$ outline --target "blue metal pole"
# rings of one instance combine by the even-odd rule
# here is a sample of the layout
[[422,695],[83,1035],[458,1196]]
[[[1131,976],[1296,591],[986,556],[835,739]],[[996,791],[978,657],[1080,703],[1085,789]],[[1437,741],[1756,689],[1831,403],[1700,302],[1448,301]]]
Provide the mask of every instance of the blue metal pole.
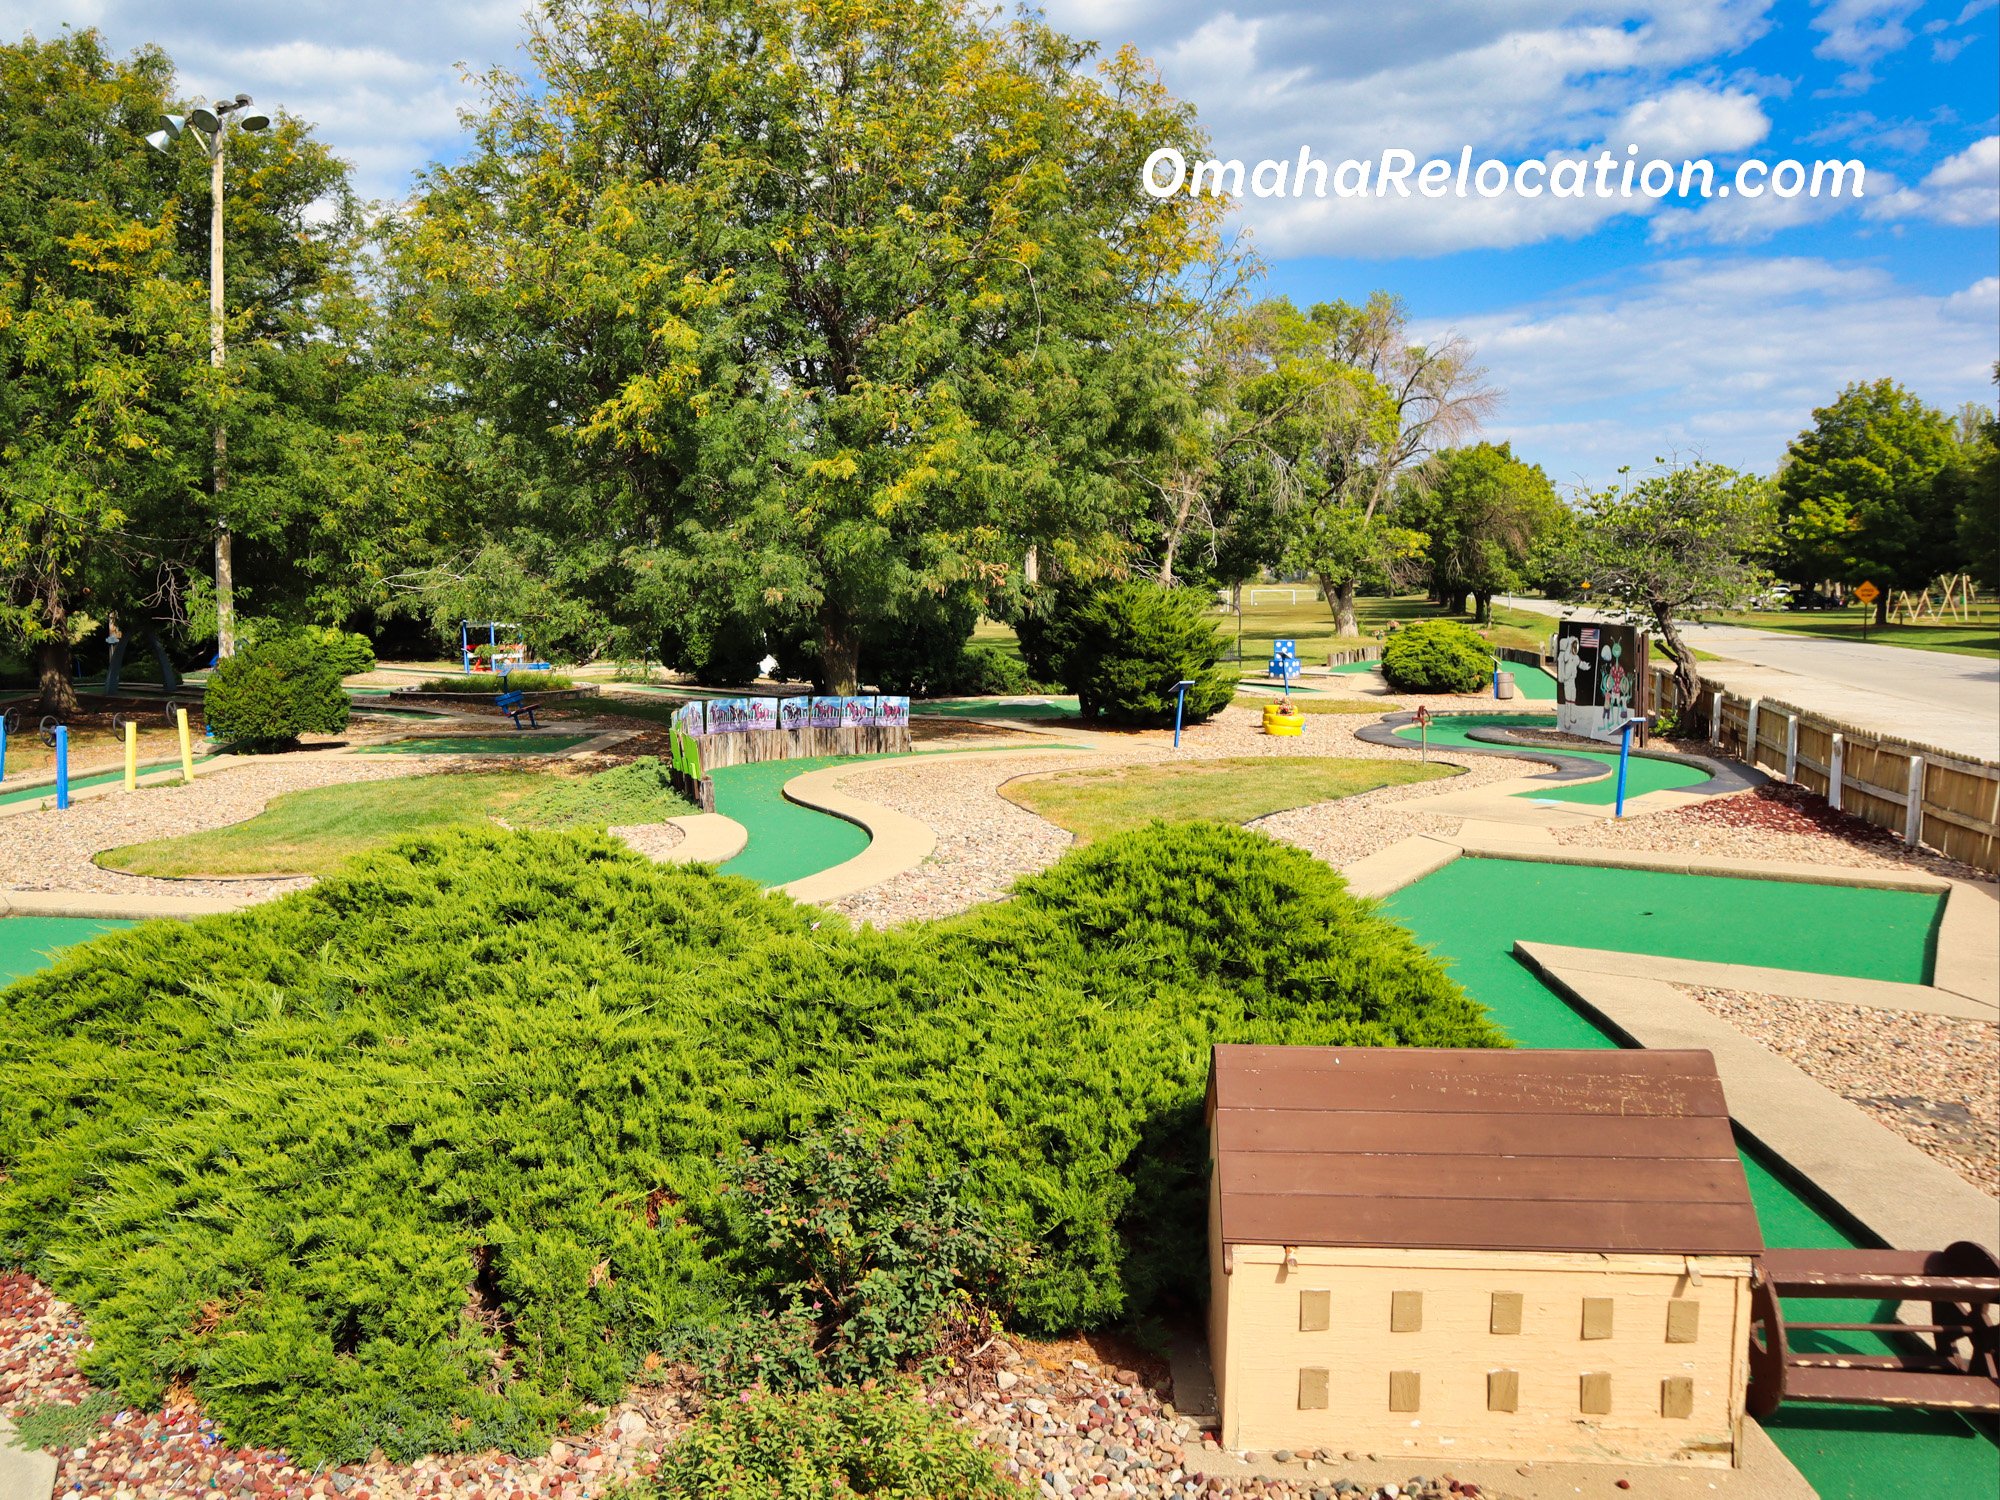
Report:
[[1184,686],[1176,686],[1176,712],[1174,742],[1174,748],[1178,748],[1180,743],[1184,702],[1186,690]]
[[55,732],[56,784],[56,804],[59,810],[69,808],[68,730],[66,726],[57,726]]
[[8,735],[6,716],[4,711],[0,711],[0,782],[4,782],[5,774],[5,765]]
[[1492,675],[1492,689],[1495,700],[1499,700],[1499,678],[1500,672],[1499,659],[1495,657]]
[[1622,818],[1627,786],[1627,773],[1633,729],[1638,720],[1628,718],[1622,730],[1616,789],[1615,818]]

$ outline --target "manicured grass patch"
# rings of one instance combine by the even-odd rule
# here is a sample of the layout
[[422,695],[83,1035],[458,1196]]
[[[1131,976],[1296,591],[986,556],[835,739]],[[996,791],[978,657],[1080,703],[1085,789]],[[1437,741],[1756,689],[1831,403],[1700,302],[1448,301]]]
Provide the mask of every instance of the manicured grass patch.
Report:
[[970,1204],[996,1233],[1034,1248],[995,1291],[998,1309],[1026,1330],[1086,1329],[1201,1296],[1205,1228],[1202,1092],[1212,1042],[1435,1046],[1503,1044],[1480,1011],[1411,940],[1305,853],[1236,828],[1157,825],[1074,853],[1000,903],[945,921],[876,932],[700,869],[658,867],[599,835],[459,831],[367,858],[311,889],[226,916],[146,926],[102,940],[0,997],[0,1128],[0,1260],[39,1275],[87,1320],[86,1374],[144,1406],[184,1382],[232,1441],[282,1448],[304,1462],[433,1451],[530,1450],[622,1391],[651,1353],[683,1346],[748,1294],[749,1251],[719,1190],[727,1154],[845,1117],[906,1122],[923,1163],[962,1167]]
[[1381,715],[1400,711],[1404,705],[1387,699],[1321,697],[1308,699],[1294,698],[1292,704],[1293,710],[1306,715]]
[[354,856],[379,850],[405,838],[433,835],[454,828],[481,827],[545,785],[545,778],[531,772],[445,773],[309,789],[283,794],[252,819],[225,827],[106,850],[95,857],[100,867],[154,877],[285,875],[325,875]]
[[[1989,607],[1972,610],[1972,618],[1963,623],[1954,620],[1866,627],[1866,643],[1977,656],[2000,655],[2000,620]],[[1872,610],[1851,609],[1831,611],[1760,611],[1702,616],[1704,623],[1735,625],[1818,638],[1863,643],[1865,617],[1872,620]]]
[[693,812],[695,807],[672,790],[658,761],[650,758],[589,777],[562,777],[527,771],[444,773],[303,790],[277,797],[261,814],[236,825],[104,851],[95,860],[102,867],[156,877],[285,875],[326,875],[354,856],[379,850],[406,838],[432,836],[449,829],[488,827],[496,816],[517,827],[560,828],[601,827],[656,822]]
[[429,678],[417,684],[413,691],[435,694],[468,694],[494,696],[506,691],[534,692],[567,690],[574,686],[573,678],[563,673],[521,670],[507,674],[504,684],[499,673],[467,674]]
[[1240,824],[1282,810],[1350,796],[1382,787],[1428,780],[1455,773],[1452,767],[1367,759],[1256,756],[1072,771],[1011,781],[1003,789],[1004,796],[1091,842],[1160,819]]

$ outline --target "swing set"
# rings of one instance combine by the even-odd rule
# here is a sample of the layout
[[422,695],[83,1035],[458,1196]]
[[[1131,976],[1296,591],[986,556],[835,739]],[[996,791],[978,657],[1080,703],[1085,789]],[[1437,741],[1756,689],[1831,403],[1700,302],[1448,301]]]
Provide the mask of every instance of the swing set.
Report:
[[[505,630],[518,636],[522,628],[517,622],[477,621],[461,620],[461,652],[463,671],[469,674],[479,672],[496,672],[504,675],[515,670],[548,671],[551,665],[545,661],[530,661],[526,644],[518,639],[503,641],[500,633]],[[474,644],[474,635],[482,630],[488,635],[483,650]]]

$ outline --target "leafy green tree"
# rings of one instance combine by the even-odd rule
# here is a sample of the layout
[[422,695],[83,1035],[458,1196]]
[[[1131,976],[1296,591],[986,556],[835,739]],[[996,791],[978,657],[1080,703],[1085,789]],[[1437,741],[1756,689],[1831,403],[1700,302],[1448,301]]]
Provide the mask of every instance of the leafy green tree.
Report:
[[1492,596],[1525,586],[1528,561],[1540,541],[1560,530],[1565,510],[1541,467],[1516,458],[1508,444],[1481,443],[1440,454],[1433,483],[1399,504],[1398,515],[1427,536],[1423,557],[1429,566],[1433,591],[1440,600],[1454,604],[1470,593],[1480,624],[1489,621]]
[[1831,405],[1815,410],[1813,425],[1792,442],[1778,477],[1778,502],[1783,531],[1785,569],[1796,582],[1870,579],[1882,590],[1876,604],[1876,623],[1886,624],[1891,588],[1918,586],[1952,563],[1957,516],[1937,505],[1936,476],[1952,459],[1956,446],[1952,420],[1888,379],[1848,386]]
[[1314,306],[1298,336],[1309,351],[1299,356],[1317,365],[1323,399],[1314,407],[1308,440],[1291,451],[1284,466],[1287,561],[1318,576],[1341,636],[1356,634],[1354,600],[1359,585],[1397,581],[1394,575],[1423,549],[1425,536],[1392,514],[1397,494],[1429,486],[1441,451],[1471,433],[1496,400],[1465,341],[1452,336],[1423,344],[1412,340],[1404,306],[1384,292],[1360,306],[1339,302]]
[[[220,375],[207,365],[208,170],[199,151],[151,152],[142,139],[167,106],[173,64],[157,48],[114,59],[94,31],[0,46],[0,483],[0,631],[32,654],[45,712],[72,712],[71,648],[84,629],[116,617],[124,628],[199,624],[212,599],[205,582],[208,545],[221,519],[247,539],[244,595],[265,611],[334,620],[351,608],[367,556],[380,577],[392,481],[412,489],[398,423],[410,410],[386,398],[364,342],[369,316],[355,276],[359,220],[342,165],[293,118],[233,141],[226,233],[230,366]],[[218,512],[212,431],[219,415],[230,437],[226,517]]]
[[1031,16],[1003,22],[965,0],[848,0],[806,7],[774,0],[553,0],[531,24],[532,80],[495,73],[470,160],[430,172],[393,253],[463,412],[507,449],[505,471],[530,500],[499,524],[592,539],[606,566],[632,572],[649,562],[677,611],[758,618],[782,636],[809,631],[823,681],[838,689],[856,684],[865,632],[914,600],[964,587],[989,600],[1017,586],[1028,546],[1066,540],[1100,553],[1133,503],[1134,465],[1159,447],[1180,395],[1172,356],[1186,273],[1216,252],[1216,203],[1144,196],[1131,166],[1160,144],[1197,145],[1192,117],[1130,51],[1102,61]]
[[1700,704],[1700,681],[1692,653],[1680,633],[1680,623],[1697,609],[1739,607],[1756,593],[1765,576],[1755,562],[1774,542],[1777,525],[1769,481],[1705,461],[1667,465],[1659,473],[1591,495],[1579,520],[1576,551],[1568,566],[1594,602],[1624,609],[1647,620],[1674,661],[1678,703],[1684,716]]
[[[1983,587],[2000,587],[2000,421],[1992,407],[1968,406],[1961,410],[1958,425],[1960,440],[1958,451],[1936,478],[1940,491],[1933,504],[1955,515],[1959,568],[1972,574]],[[2000,384],[2000,364],[1996,364],[1995,381]]]

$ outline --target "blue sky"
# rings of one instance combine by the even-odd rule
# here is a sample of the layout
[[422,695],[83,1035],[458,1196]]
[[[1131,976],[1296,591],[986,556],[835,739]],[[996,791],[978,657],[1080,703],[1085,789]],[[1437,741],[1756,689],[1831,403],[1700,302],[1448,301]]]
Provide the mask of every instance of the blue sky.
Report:
[[[1598,483],[1674,450],[1769,472],[1789,439],[1848,380],[1893,376],[1939,406],[1994,399],[1990,372],[2000,346],[2000,16],[1993,0],[1406,0],[1237,0],[1047,0],[1052,23],[1111,48],[1129,40],[1157,62],[1172,89],[1196,103],[1220,157],[1373,157],[1389,146],[1454,157],[1462,144],[1507,161],[1630,141],[1661,157],[1861,157],[1869,171],[1865,200],[1714,200],[1696,207],[1644,202],[1245,200],[1237,217],[1268,266],[1267,287],[1305,303],[1387,288],[1403,297],[1424,334],[1468,336],[1506,400],[1489,427],[1564,483]],[[268,4],[231,0],[174,8],[122,0],[0,0],[0,31],[51,34],[65,24],[99,27],[116,49],[156,40],[175,57],[189,92],[247,92],[315,121],[373,197],[400,196],[416,168],[461,149],[456,111],[476,99],[457,69],[517,64],[520,0]]]

